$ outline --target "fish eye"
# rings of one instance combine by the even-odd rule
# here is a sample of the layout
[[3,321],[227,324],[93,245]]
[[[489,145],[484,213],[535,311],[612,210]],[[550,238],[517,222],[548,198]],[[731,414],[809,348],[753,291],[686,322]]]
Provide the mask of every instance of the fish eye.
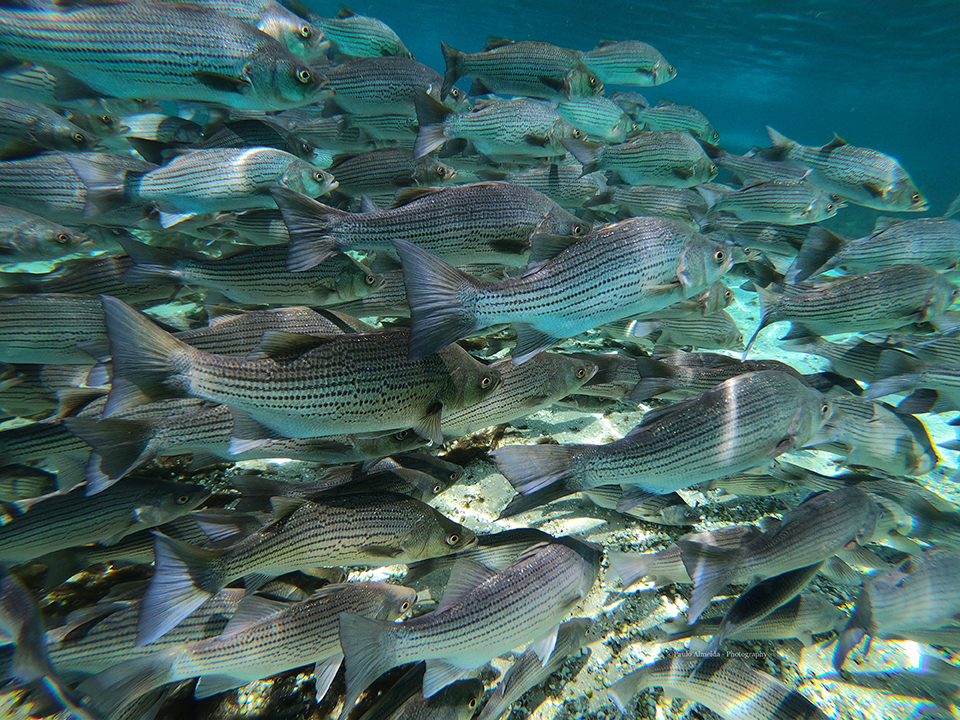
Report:
[[579,128],[574,128],[571,134],[572,136],[573,137],[578,139],[583,137],[584,136],[582,132]]
[[394,438],[401,441],[406,439],[409,433],[409,430],[403,430],[394,434]]
[[405,601],[401,604],[400,608],[401,612],[406,612],[410,607],[410,603],[409,601]]
[[481,388],[486,389],[492,385],[492,380],[490,376],[485,376],[481,378],[480,383]]
[[187,503],[190,499],[189,495],[184,494],[179,496],[175,502],[179,505],[183,505]]
[[595,76],[590,76],[589,81],[588,80],[590,87],[595,87],[597,86],[598,80]]
[[99,115],[99,121],[104,125],[108,127],[113,127],[114,123],[113,119],[107,115]]
[[731,300],[733,298],[733,294],[731,290],[726,290],[724,294],[724,298],[727,300]]
[[463,92],[457,88],[453,88],[450,93],[451,97],[460,102],[463,98]]
[[579,368],[575,376],[579,379],[584,377],[586,373],[585,369],[583,368]]
[[726,256],[723,250],[717,250],[714,254],[714,258],[717,263],[722,264],[725,260]]
[[312,78],[310,71],[305,68],[300,68],[297,72],[297,77],[300,82],[304,84],[310,83]]
[[312,154],[312,147],[307,143],[302,141],[301,146],[301,151],[305,154]]
[[574,224],[571,228],[571,233],[577,237],[583,233],[583,229],[582,225],[578,224]]
[[477,698],[471,698],[469,702],[468,703],[468,708],[470,709],[474,709],[477,705]]
[[311,34],[311,30],[309,26],[305,24],[300,26],[299,32],[302,38],[306,39],[310,38]]
[[71,139],[78,144],[82,144],[85,139],[83,134],[79,132],[73,132],[71,135]]
[[446,543],[450,546],[455,546],[459,541],[459,534],[453,533],[446,537]]
[[62,232],[56,235],[55,240],[58,244],[64,245],[68,243],[71,237],[67,234]]
[[455,472],[451,472],[449,476],[449,478],[451,481],[455,481],[457,478],[457,473]]
[[367,274],[364,279],[365,284],[368,286],[372,286],[376,283],[377,279],[376,275],[372,274]]
[[318,182],[323,182],[324,178],[324,176],[322,172],[318,171],[319,172],[314,173],[314,179]]
[[432,490],[434,494],[439,494],[443,489],[443,485],[439,483],[434,486]]
[[823,403],[820,409],[823,416],[827,415],[829,411],[829,404],[825,403]]
[[913,193],[911,196],[912,201],[917,202],[921,201],[921,196],[919,192],[917,193]]

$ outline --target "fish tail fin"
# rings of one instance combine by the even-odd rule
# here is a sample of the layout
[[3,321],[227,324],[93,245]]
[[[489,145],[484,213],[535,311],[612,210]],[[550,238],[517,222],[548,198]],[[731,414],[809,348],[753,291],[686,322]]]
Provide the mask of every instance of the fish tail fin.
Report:
[[455,112],[424,92],[418,92],[414,99],[419,129],[414,148],[414,154],[416,158],[425,156],[445,143],[447,139],[444,122],[447,117]]
[[639,669],[623,677],[620,681],[609,687],[607,692],[608,696],[616,705],[621,712],[628,717],[632,715],[627,704],[643,689],[649,687],[648,680],[650,673],[649,665]]
[[599,169],[599,150],[602,146],[598,144],[573,138],[564,138],[560,140],[564,147],[583,165],[582,176]]
[[870,593],[866,582],[858,598],[853,612],[845,627],[838,636],[832,662],[834,668],[838,673],[842,668],[846,659],[856,646],[867,636],[872,620],[872,604],[869,597]]
[[398,664],[393,643],[393,623],[382,620],[371,619],[352,613],[346,612],[340,614],[340,635],[344,656],[346,695],[340,720],[344,720],[363,691],[377,678],[385,672]]
[[777,304],[781,296],[767,288],[754,283],[754,289],[758,296],[760,307],[760,323],[747,344],[743,354],[745,360],[760,332],[767,326],[776,321]]
[[149,644],[175,627],[226,584],[222,569],[218,562],[227,550],[209,550],[170,538],[160,533],[155,533],[155,570],[139,610],[137,646]]
[[408,303],[410,307],[412,324],[410,336],[409,360],[415,361],[425,357],[468,335],[478,329],[476,313],[471,300],[475,300],[479,281],[460,271],[417,245],[401,239],[395,239],[394,243],[402,261]]
[[501,517],[508,517],[576,492],[583,489],[583,481],[577,477],[576,456],[578,445],[511,445],[501,447],[492,453],[499,470],[520,494],[505,508]]
[[705,545],[693,541],[681,540],[676,543],[681,549],[681,559],[694,584],[688,611],[688,623],[693,624],[708,606],[711,600],[734,578],[742,556],[739,548],[724,548]]
[[175,268],[177,256],[173,253],[163,249],[147,245],[129,238],[122,238],[117,240],[135,265],[124,273],[123,280],[133,284],[148,284],[168,281],[172,279],[180,283],[183,279],[183,272]]
[[641,379],[632,390],[628,397],[629,401],[638,403],[669,391],[675,388],[677,384],[677,371],[667,363],[652,358],[638,357],[636,360]]
[[341,250],[340,241],[336,234],[335,227],[337,217],[346,213],[316,201],[292,190],[278,187],[271,189],[271,195],[279,208],[290,237],[287,264],[288,271],[296,272],[305,271],[319,264]]
[[441,50],[446,66],[441,93],[441,97],[446,98],[452,89],[454,84],[462,76],[462,63],[463,53],[455,49],[441,41]]
[[93,448],[86,475],[86,494],[91,495],[100,492],[113,484],[135,469],[152,460],[156,453],[149,451],[149,444],[155,435],[147,423],[137,420],[119,420],[105,419],[98,421],[91,418],[67,417],[62,422],[66,429]]
[[149,320],[146,316],[113,297],[101,296],[112,359],[113,375],[112,386],[103,413],[105,417],[153,400],[183,395],[176,387],[187,385],[193,357],[198,352],[181,342]]
[[127,191],[129,169],[118,169],[94,160],[67,155],[66,159],[69,164],[86,188],[86,199],[83,213],[85,217],[92,218],[120,208],[132,202]]
[[876,366],[875,374],[876,380],[870,384],[865,394],[865,399],[874,399],[909,390],[918,382],[918,374],[923,366],[923,361],[908,354],[897,350],[884,350],[881,354]]
[[655,577],[652,571],[654,554],[610,551],[607,556],[610,567],[620,578],[624,588],[628,588],[645,577]]
[[90,698],[94,707],[109,717],[116,717],[121,710],[143,695],[173,680],[173,667],[177,649],[171,648],[148,655],[131,659],[102,671],[80,684],[79,691]]
[[708,213],[713,210],[719,200],[721,199],[722,195],[720,192],[699,186],[694,189],[699,193],[706,204],[708,209]]
[[797,283],[827,271],[833,267],[833,259],[842,247],[850,241],[824,228],[813,226],[808,234],[794,262],[786,274],[786,282],[791,283]]

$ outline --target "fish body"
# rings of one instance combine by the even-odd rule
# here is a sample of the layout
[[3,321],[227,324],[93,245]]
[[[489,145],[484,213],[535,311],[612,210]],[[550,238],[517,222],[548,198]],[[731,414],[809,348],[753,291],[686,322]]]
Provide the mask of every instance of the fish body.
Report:
[[325,91],[341,110],[354,115],[386,115],[397,114],[411,116],[415,115],[414,99],[421,93],[425,93],[440,101],[441,97],[442,78],[435,70],[410,58],[385,56],[356,58],[324,71],[326,81]]
[[633,118],[641,129],[650,130],[670,130],[688,133],[698,139],[715,145],[720,139],[719,134],[703,113],[690,106],[675,104],[662,100],[656,106],[640,109],[633,113]]
[[653,47],[645,43],[637,41],[603,41],[595,50],[580,54],[582,62],[605,83],[615,85],[653,86],[662,84],[671,80],[676,76],[676,69]]
[[416,103],[418,119],[420,126],[415,145],[415,154],[420,157],[440,147],[449,140],[459,139],[469,140],[479,152],[489,156],[559,157],[565,155],[566,151],[561,141],[567,138],[583,137],[583,133],[552,106],[544,102],[527,98],[493,101],[471,112],[459,114],[427,96],[419,96]]
[[312,337],[298,335],[280,338],[277,358],[249,359],[215,355],[191,348],[160,329],[118,300],[103,298],[113,359],[114,381],[105,416],[141,403],[152,394],[195,397],[223,403],[247,412],[255,420],[291,438],[399,429],[421,426],[428,437],[439,438],[440,410],[463,407],[484,398],[500,382],[497,372],[480,364],[456,344],[416,362],[405,360],[409,333],[402,329],[347,335]]
[[0,159],[9,159],[33,155],[45,150],[72,151],[88,151],[93,149],[99,139],[48,108],[40,104],[8,98],[0,99]]
[[564,207],[579,207],[587,204],[606,190],[606,180],[600,172],[582,174],[582,167],[575,165],[561,165],[552,164],[544,166],[536,166],[523,171],[497,174],[486,179],[500,180],[533,188],[542,193]]
[[629,134],[636,130],[636,126],[631,119],[614,101],[602,96],[594,96],[587,98],[560,102],[557,107],[557,111],[573,125],[588,135],[610,144],[624,142]]
[[560,354],[542,353],[522,365],[514,365],[511,358],[504,358],[493,364],[500,374],[501,384],[482,401],[443,417],[441,423],[444,434],[450,436],[462,436],[490,426],[508,422],[533,413],[574,392],[592,377],[597,367],[586,361]]
[[518,331],[518,343],[512,354],[517,365],[550,346],[557,338],[570,337],[607,322],[642,312],[651,312],[703,290],[721,277],[732,264],[728,252],[680,223],[662,218],[634,218],[597,230],[545,262],[533,266],[521,276],[494,282],[481,282],[453,268],[415,244],[396,241],[404,265],[407,296],[412,313],[411,357],[418,357],[477,330],[500,323],[513,322]]
[[323,30],[325,38],[330,44],[331,50],[341,55],[359,57],[371,57],[394,56],[412,59],[412,54],[393,30],[380,20],[356,14],[343,6],[335,18],[314,17],[311,22]]
[[102,308],[98,308],[99,301],[95,296],[55,294],[8,295],[0,298],[0,361],[12,363],[55,364],[88,364],[92,357],[77,346],[88,341],[102,341],[105,336]]
[[744,337],[732,316],[724,310],[701,316],[643,320],[638,319],[621,321],[610,326],[612,334],[622,332],[626,339],[647,337],[659,332],[655,342],[657,346],[678,347],[688,346],[701,349],[725,349],[742,350],[744,346]]
[[907,173],[894,158],[874,150],[850,145],[835,136],[833,141],[820,148],[801,145],[785,137],[768,127],[773,147],[769,153],[777,159],[785,159],[805,166],[814,171],[809,180],[828,192],[834,193],[857,204],[876,209],[901,212],[927,210],[928,204]]
[[479,679],[461,680],[451,684],[429,698],[425,699],[422,692],[416,689],[421,684],[425,668],[424,663],[418,663],[394,685],[380,696],[376,704],[360,717],[359,720],[470,720],[484,693],[483,684]]
[[0,259],[18,261],[47,260],[54,259],[80,251],[89,241],[89,237],[74,230],[34,214],[12,207],[0,206]]
[[580,60],[576,51],[537,41],[514,42],[492,38],[483,52],[471,54],[463,53],[442,42],[441,47],[446,64],[443,87],[443,97],[448,94],[460,77],[472,77],[474,82],[470,93],[476,95],[493,93],[550,99],[586,97],[602,93],[603,83]]
[[211,102],[237,108],[274,110],[311,103],[319,88],[319,77],[280,43],[241,20],[193,4],[118,2],[77,7],[66,10],[40,9],[5,9],[0,15],[0,54],[59,67],[101,94],[126,98],[146,98]]
[[457,174],[455,169],[437,159],[428,157],[416,158],[410,150],[394,147],[384,147],[353,155],[336,155],[328,170],[335,176],[340,193],[358,196],[364,193],[393,192],[402,187],[417,186],[436,186],[454,179]]
[[648,414],[643,421],[622,439],[603,445],[502,446],[492,454],[500,470],[520,494],[504,512],[514,514],[578,491],[611,484],[634,486],[653,493],[667,493],[765,464],[782,453],[807,445],[833,413],[829,400],[785,372],[761,371],[736,376],[699,395]]
[[719,193],[703,188],[697,188],[708,204],[711,212],[729,212],[745,222],[766,222],[790,225],[816,223],[834,216],[844,204],[807,181],[786,182],[778,180],[768,180],[729,193]]
[[476,542],[474,534],[424,503],[402,495],[381,492],[377,494],[355,493],[309,501],[293,498],[274,500],[274,521],[222,550],[207,550],[157,534],[155,547],[156,569],[142,604],[139,619],[138,644],[145,644],[163,635],[231,581],[252,573],[272,577],[303,568],[365,565],[374,567],[404,563],[449,554],[468,547]]
[[706,182],[716,176],[717,169],[694,138],[687,134],[674,131],[652,131],[641,133],[629,141],[614,146],[598,146],[574,139],[565,140],[564,145],[584,166],[584,172],[591,172],[599,169],[616,171],[625,183],[632,185],[660,185],[679,188],[692,187]]
[[[347,710],[368,684],[387,669],[410,661],[427,660],[423,689],[424,697],[429,697],[461,676],[470,673],[503,652],[545,636],[554,638],[558,624],[589,592],[596,580],[599,569],[600,553],[598,547],[569,536],[533,547],[507,568],[497,571],[469,560],[462,560],[454,569],[443,600],[433,612],[399,624],[372,622],[350,615],[341,618],[341,630],[346,658]],[[544,654],[549,658],[552,642]]]
[[295,271],[305,270],[320,262],[337,250],[392,249],[394,238],[402,238],[456,263],[485,262],[501,257],[512,259],[514,263],[529,251],[532,238],[539,234],[582,236],[590,227],[537,191],[524,186],[505,183],[477,183],[432,189],[413,189],[401,194],[393,206],[383,210],[357,214],[340,211],[291,193],[280,191],[274,193],[290,233],[290,256],[288,267]]
[[209,497],[210,492],[200,486],[141,479],[118,485],[114,489],[93,495],[84,495],[84,490],[79,488],[69,493],[57,493],[26,502],[21,514],[14,515],[9,522],[0,527],[0,560],[7,563],[22,562],[56,550],[103,540],[118,540],[128,534],[165,523],[196,508]]
[[738,658],[721,656],[705,657],[677,655],[660,659],[633,672],[611,687],[608,693],[624,713],[628,712],[630,700],[643,688],[662,687],[705,706],[727,720],[826,720],[829,716],[801,694],[767,674],[751,667]]

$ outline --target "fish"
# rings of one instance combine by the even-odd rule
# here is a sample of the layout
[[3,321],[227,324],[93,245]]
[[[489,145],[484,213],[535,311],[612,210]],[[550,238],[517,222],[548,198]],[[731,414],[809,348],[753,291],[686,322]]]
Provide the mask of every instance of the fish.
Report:
[[673,79],[677,72],[675,67],[666,61],[662,54],[650,45],[639,41],[601,41],[595,50],[580,54],[581,61],[603,82],[613,85],[628,85],[645,87],[660,85]]
[[68,396],[85,394],[87,401],[109,390],[109,383],[103,383],[93,377],[94,365],[42,365],[23,364],[16,366],[8,366],[0,378],[0,409],[9,416],[42,419],[67,406]]
[[291,192],[276,189],[273,193],[290,233],[289,270],[302,271],[322,262],[336,251],[393,249],[393,239],[402,238],[457,263],[484,262],[503,258],[516,263],[530,250],[532,237],[539,234],[581,236],[590,231],[590,224],[580,220],[537,191],[522,185],[488,182],[437,188],[410,188],[399,193],[393,206],[384,210],[357,214],[343,212]]
[[928,203],[908,174],[894,158],[874,150],[850,145],[835,135],[832,141],[820,148],[804,146],[787,138],[768,126],[772,147],[765,155],[773,159],[784,159],[810,168],[813,172],[809,180],[828,192],[835,193],[852,202],[866,207],[889,211],[906,211],[917,212],[927,210]]
[[100,95],[130,98],[146,97],[164,100],[191,100],[216,103],[230,107],[275,110],[307,104],[317,96],[321,77],[280,43],[243,21],[210,9],[186,3],[163,3],[113,2],[61,9],[4,9],[0,14],[0,52],[5,56],[58,66]]
[[708,155],[719,167],[727,170],[738,180],[745,185],[751,182],[771,180],[790,182],[803,180],[810,172],[808,168],[788,161],[775,161],[764,158],[763,154],[754,150],[744,155],[735,155],[717,146],[711,141],[701,143]]
[[524,185],[542,193],[564,207],[588,206],[591,200],[606,192],[606,181],[602,173],[597,172],[584,175],[580,165],[551,164],[540,166],[535,166],[521,172],[509,172],[493,170],[482,171],[483,180],[500,181]]
[[529,361],[518,366],[508,356],[491,365],[499,371],[501,381],[497,388],[481,401],[470,406],[453,412],[441,418],[441,428],[446,436],[459,437],[490,426],[508,422],[531,414],[574,392],[591,378],[596,371],[596,366],[586,361],[560,354],[542,353]]
[[617,145],[599,145],[574,138],[567,138],[561,141],[566,148],[583,166],[585,173],[601,170],[616,171],[624,182],[630,185],[659,185],[677,188],[685,188],[703,184],[717,175],[717,169],[694,138],[684,133],[673,131],[643,131],[628,141]]
[[691,209],[707,214],[707,206],[700,194],[690,188],[676,188],[659,185],[633,185],[629,187],[613,187],[612,192],[608,191],[597,195],[584,204],[588,207],[614,206],[621,213],[626,213],[632,216],[657,215],[680,221],[695,229],[700,229]]
[[271,577],[302,568],[353,565],[382,566],[399,564],[452,553],[471,546],[477,541],[474,533],[420,501],[397,494],[381,492],[377,494],[354,493],[308,501],[296,498],[273,498],[273,521],[261,529],[224,548],[206,549],[168,538],[160,534],[155,535],[155,571],[142,603],[138,623],[138,645],[145,645],[162,636],[231,581],[253,574]]
[[442,42],[441,47],[446,66],[441,95],[445,98],[451,91],[455,82],[462,77],[473,77],[472,96],[494,93],[551,99],[588,97],[603,92],[603,82],[582,63],[576,51],[539,41],[512,41],[499,38],[489,38],[483,51],[475,54],[463,53]]
[[719,134],[704,114],[695,108],[686,105],[676,104],[661,99],[656,106],[639,109],[632,114],[633,119],[642,130],[673,130],[687,133],[704,142],[716,145],[720,138]]
[[0,206],[0,261],[11,261],[16,262],[40,260],[53,260],[92,247],[89,236],[55,222],[50,221],[37,215],[12,207]]
[[786,182],[778,180],[765,180],[736,191],[720,193],[700,186],[698,191],[707,203],[711,213],[728,212],[747,222],[768,222],[788,225],[817,223],[834,216],[846,204],[806,181]]
[[503,652],[534,640],[542,661],[548,662],[556,642],[557,629],[561,621],[588,593],[597,579],[601,553],[596,545],[567,536],[532,548],[506,569],[496,571],[469,560],[461,560],[453,569],[442,600],[432,612],[399,624],[373,621],[348,613],[341,616],[341,635],[345,658],[347,694],[343,716],[347,714],[362,690],[386,670],[409,661],[428,660],[423,685],[423,694],[426,699]]
[[0,296],[0,361],[11,363],[58,364],[73,364],[88,365],[94,358],[78,346],[91,341],[102,342],[106,334],[102,308],[98,308],[99,301],[95,296],[55,294],[19,294]]
[[541,264],[536,256],[525,274],[497,282],[481,282],[459,271],[417,245],[400,239],[394,241],[403,262],[408,301],[412,315],[410,357],[421,357],[450,342],[497,323],[513,322],[519,337],[512,354],[515,365],[523,363],[561,338],[574,336],[586,330],[639,312],[651,312],[702,290],[720,278],[731,267],[732,259],[727,251],[680,223],[660,218],[634,218],[595,231]]
[[957,576],[950,569],[957,559],[956,551],[948,549],[933,548],[908,559],[895,568],[873,577],[864,584],[848,622],[840,634],[833,658],[833,666],[839,673],[850,653],[867,634],[873,637],[884,637],[888,634],[905,633],[915,630],[929,630],[953,624],[960,609],[958,602],[960,592],[956,586]]
[[529,649],[517,658],[494,689],[481,710],[477,720],[498,720],[506,714],[511,705],[522,697],[527,691],[543,682],[575,655],[581,652],[584,645],[593,642],[595,633],[591,620],[584,618],[575,618],[561,624],[558,630],[556,642],[549,662],[545,666],[533,649]]
[[[421,93],[427,93],[440,102],[443,98],[441,94],[442,78],[435,70],[410,58],[390,56],[355,58],[329,69],[324,69],[324,107],[335,105],[339,109],[352,115],[397,115],[416,116],[414,101]],[[458,91],[450,97],[452,102],[458,103],[463,99],[462,94]]]
[[404,148],[384,147],[357,154],[342,154],[335,156],[328,169],[334,176],[338,184],[337,189],[344,194],[355,196],[365,193],[394,192],[401,187],[418,186],[424,187],[440,185],[456,179],[457,172],[454,168],[434,158],[426,157],[416,158],[412,152]]
[[[277,359],[268,356],[261,359],[232,358],[198,351],[169,335],[117,299],[102,297],[113,362],[113,383],[104,414],[105,418],[150,399],[173,396],[190,396],[226,403],[287,437],[309,437],[359,432],[391,431],[417,425],[425,436],[440,442],[440,412],[470,405],[492,392],[500,381],[497,371],[481,364],[455,344],[415,362],[404,360],[409,334],[403,329],[334,336],[277,335]],[[343,388],[349,388],[350,396],[343,396]],[[315,398],[305,405],[304,397]]]
[[0,102],[0,160],[12,159],[34,155],[47,150],[70,151],[91,151],[98,143],[100,138],[89,133],[47,107],[34,102],[23,101],[4,97]]
[[544,102],[527,98],[493,101],[468,113],[460,114],[422,93],[415,99],[419,128],[414,148],[415,156],[421,157],[441,148],[449,141],[459,139],[470,141],[477,151],[488,156],[512,156],[538,158],[559,158],[567,153],[562,141],[567,138],[584,138],[584,133],[550,105]]
[[629,116],[618,105],[608,98],[599,95],[585,98],[560,102],[557,106],[557,111],[573,125],[587,135],[597,138],[603,142],[612,144],[624,142],[628,135],[636,131],[637,127]]
[[694,654],[690,656],[681,655],[664,657],[631,673],[610,687],[608,694],[622,712],[627,713],[630,701],[640,690],[651,687],[662,687],[689,700],[700,703],[727,720],[825,720],[830,717],[800,693],[763,672],[755,669],[736,657],[699,657]]
[[960,296],[960,290],[943,276],[922,265],[909,264],[893,266],[876,272],[846,276],[789,294],[777,294],[769,289],[755,286],[761,308],[760,325],[747,345],[746,356],[761,329],[775,322],[789,320],[792,324],[791,333],[782,339],[787,340],[797,337],[793,329],[801,336],[897,329],[914,322],[923,321],[942,315]]
[[740,584],[756,579],[765,579],[804,567],[832,556],[854,541],[865,542],[873,537],[880,518],[880,508],[862,488],[851,486],[810,496],[795,509],[786,514],[778,526],[736,549],[720,549],[685,540],[678,541],[682,560],[694,583],[688,614],[689,622],[695,622],[713,598],[728,584]]
[[642,497],[637,493],[626,492],[620,485],[604,485],[583,492],[585,496],[598,506],[613,509],[620,513],[652,523],[665,525],[688,526],[696,524],[702,517],[703,513],[699,508],[691,507],[678,493],[655,494]]
[[[202,139],[194,144],[189,150],[203,150],[233,148],[270,148],[286,152],[312,164],[317,168],[326,168],[334,154],[330,151],[322,150],[274,122],[259,118],[244,118],[219,123],[207,131]],[[185,154],[186,150],[182,153],[173,153],[174,155]],[[161,151],[161,156],[168,154]]]
[[196,150],[177,157],[168,164],[137,177],[126,171],[119,182],[114,172],[95,163],[84,163],[82,159],[67,158],[88,189],[86,214],[96,215],[132,198],[134,202],[149,203],[159,209],[161,226],[166,228],[204,213],[274,206],[268,190],[273,187],[283,187],[316,197],[336,188],[336,182],[329,173],[284,151],[271,148],[222,149]]
[[325,40],[329,42],[331,51],[342,56],[367,57],[394,56],[412,59],[412,54],[403,43],[397,34],[384,23],[376,18],[359,15],[342,5],[335,18],[311,17],[312,22],[323,31]]
[[425,663],[417,663],[390,688],[379,697],[375,705],[358,718],[361,720],[470,720],[484,693],[483,683],[477,679],[461,680],[451,684],[429,698],[425,699],[422,692],[416,688],[421,685],[425,669]]
[[786,452],[809,444],[833,413],[831,401],[790,375],[775,370],[742,374],[694,397],[647,413],[641,423],[621,439],[604,445],[573,444],[524,446],[518,445],[502,446],[492,453],[499,470],[519,493],[501,515],[510,516],[575,492],[603,485],[621,484],[660,494],[675,491],[702,482],[761,466]]
[[640,319],[630,318],[609,324],[601,331],[634,342],[633,338],[646,338],[658,333],[655,342],[658,347],[681,347],[688,346],[700,349],[744,349],[744,337],[732,316],[723,310],[700,316],[664,318],[665,319]]
[[203,698],[309,663],[315,663],[317,698],[325,695],[341,664],[344,652],[338,634],[338,617],[348,611],[362,617],[390,622],[405,614],[415,601],[416,592],[408,588],[384,583],[336,583],[324,587],[300,603],[285,603],[256,595],[245,597],[220,636],[178,645],[131,660],[104,671],[82,685],[98,706],[113,716],[122,707],[141,694],[168,682],[200,676],[193,696]]
[[955,269],[960,261],[960,222],[937,218],[925,218],[902,221],[895,220],[885,224],[878,222],[873,234],[850,241],[826,230],[808,235],[792,268],[795,272],[787,277],[792,282],[799,282],[836,268],[845,273],[867,273],[900,264],[916,263],[941,271]]
[[338,252],[305,272],[292,272],[287,269],[288,248],[284,246],[271,246],[242,250],[228,257],[212,258],[200,254],[150,246],[134,241],[123,241],[123,246],[135,264],[122,277],[131,284],[171,283],[204,288],[208,297],[223,298],[241,303],[260,304],[305,304],[320,306],[354,301],[376,291],[383,282],[383,277],[347,255]]
[[7,563],[18,563],[62,549],[97,541],[116,542],[128,534],[165,523],[196,508],[210,497],[210,492],[201,486],[154,480],[142,479],[121,484],[112,490],[85,496],[83,487],[64,493],[59,492],[24,501],[8,509],[9,521],[0,528],[0,560]]
[[0,501],[7,503],[28,499],[53,492],[57,490],[56,476],[48,472],[22,465],[8,466],[0,468]]

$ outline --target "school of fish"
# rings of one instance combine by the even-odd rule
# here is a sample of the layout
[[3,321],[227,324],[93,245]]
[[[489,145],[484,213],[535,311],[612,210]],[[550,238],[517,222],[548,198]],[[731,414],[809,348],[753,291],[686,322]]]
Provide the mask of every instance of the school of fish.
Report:
[[[6,717],[142,718],[191,717],[495,720],[545,701],[529,689],[566,684],[565,710],[577,717],[679,717],[668,699],[676,696],[729,720],[794,720],[851,716],[807,691],[815,681],[911,698],[922,717],[954,717],[960,681],[960,508],[926,486],[943,465],[930,429],[940,413],[960,411],[960,288],[951,280],[960,263],[960,224],[948,216],[913,218],[929,204],[895,157],[839,139],[806,146],[769,128],[770,145],[739,156],[722,148],[722,135],[696,107],[663,101],[651,106],[636,89],[666,84],[679,72],[654,47],[633,38],[578,49],[491,37],[476,53],[441,43],[444,69],[422,65],[384,22],[348,11],[324,18],[294,0],[0,0],[0,549],[0,711]],[[860,671],[880,643],[914,648],[917,670]],[[804,680],[778,650],[795,640],[833,665]],[[838,223],[855,206],[879,216],[872,232],[847,238]],[[769,325],[791,323],[779,341]]]

